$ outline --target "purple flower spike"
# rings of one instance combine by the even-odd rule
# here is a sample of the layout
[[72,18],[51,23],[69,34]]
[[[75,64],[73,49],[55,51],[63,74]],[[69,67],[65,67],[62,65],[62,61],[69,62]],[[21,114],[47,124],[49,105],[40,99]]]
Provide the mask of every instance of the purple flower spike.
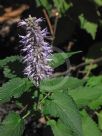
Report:
[[51,62],[52,48],[49,44],[49,43],[45,41],[45,38],[47,38],[47,35],[48,33],[46,28],[42,30],[41,29],[40,25],[39,25],[43,20],[42,18],[36,19],[38,18],[29,16],[27,19],[23,20],[21,20],[18,24],[19,27],[23,27],[26,31],[26,35],[24,36],[18,36],[21,38],[20,43],[22,43],[23,47],[22,51],[26,54],[23,59],[24,63],[26,63],[26,68],[25,66],[24,74],[26,74],[28,78],[32,80],[35,84],[37,86],[39,86],[40,81],[45,78],[50,76],[51,75],[52,75],[53,70],[49,65],[50,60]]

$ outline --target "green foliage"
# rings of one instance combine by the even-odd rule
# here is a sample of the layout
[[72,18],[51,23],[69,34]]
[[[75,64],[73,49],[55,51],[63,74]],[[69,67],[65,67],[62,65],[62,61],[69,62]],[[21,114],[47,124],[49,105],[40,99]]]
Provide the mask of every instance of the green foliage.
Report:
[[[55,68],[63,64],[66,60],[67,59],[76,54],[82,52],[80,51],[76,52],[72,52],[64,53],[65,52],[59,53],[54,53],[52,57],[52,61],[50,65],[54,68]],[[67,61],[66,63],[68,63]]]
[[91,33],[92,38],[95,39],[96,34],[98,25],[95,23],[89,21],[82,15],[80,15],[79,18],[80,22],[80,26],[81,28],[86,30],[86,33],[87,31],[90,35]]
[[102,0],[94,0],[94,1],[98,6],[102,6]]
[[38,6],[42,6],[48,11],[49,15],[52,7],[52,5],[49,0],[36,0],[37,7]]
[[[31,115],[38,119],[38,115],[42,115],[46,119],[45,123],[50,126],[53,132],[54,136],[101,136],[102,126],[102,113],[101,109],[102,105],[102,76],[92,76],[92,73],[90,71],[98,67],[98,64],[92,64],[92,67],[90,69],[90,65],[85,66],[84,70],[79,68],[79,72],[86,73],[90,72],[88,76],[83,79],[79,79],[68,75],[69,73],[64,76],[60,76],[55,73],[53,77],[42,80],[40,84],[39,88],[35,88],[29,80],[25,78],[20,78],[23,76],[15,72],[14,66],[19,72],[23,72],[19,68],[19,64],[21,60],[20,56],[11,56],[4,59],[0,60],[0,69],[3,70],[4,78],[8,80],[8,82],[4,82],[0,89],[0,104],[7,102],[14,98],[16,105],[18,104],[21,109],[20,113],[21,113],[22,118],[16,113],[12,112],[4,119],[0,125],[0,136],[22,136],[24,129],[24,120]],[[101,15],[102,17],[101,12],[102,0],[88,0],[82,1],[60,0],[36,0],[37,6],[43,7],[43,13],[50,16],[46,18],[50,20],[51,16],[51,25],[53,26],[53,30],[56,30],[58,24],[58,31],[60,31],[60,27],[63,27],[64,23],[62,25],[61,23],[66,20],[68,23],[64,29],[68,28],[68,32],[70,32],[70,29],[74,29],[70,36],[69,33],[65,33],[67,38],[64,42],[70,39],[76,40],[77,35],[76,30],[77,24],[82,29],[86,31],[92,38],[94,40],[96,37],[97,29],[102,26],[100,25],[102,21]],[[69,69],[70,63],[68,59],[75,54],[80,52],[61,52],[59,53],[54,53],[52,56],[52,61],[50,65],[55,69],[64,64],[65,62]],[[16,99],[20,97],[24,93],[28,94],[29,91],[31,103],[29,100],[25,102],[26,106],[24,107],[22,100]],[[98,118],[98,124],[90,117],[86,111],[92,112],[91,116],[96,115]],[[87,60],[85,57],[85,63],[89,62],[88,65],[92,63],[94,56],[90,60],[89,56]],[[71,22],[75,28],[70,28],[69,23]],[[55,46],[57,37],[56,39],[57,30],[55,35],[51,36],[55,38]],[[59,36],[57,41],[60,41]],[[62,36],[64,34],[61,32]]]
[[10,78],[11,79],[16,77],[18,75],[16,75],[13,73],[12,73],[11,69],[7,66],[5,66],[4,69],[3,73],[6,78]]
[[[46,115],[49,119],[47,123],[49,125],[50,125],[53,132],[54,136],[58,136],[62,135],[67,136],[83,136],[84,131],[84,136],[92,136],[90,135],[100,136],[100,132],[96,124],[95,123],[88,115],[85,111],[82,111],[80,116],[77,106],[80,108],[89,107],[92,109],[99,109],[102,104],[102,87],[101,82],[102,84],[102,78],[101,76],[93,77],[88,78],[88,80],[81,80],[77,78],[69,76],[65,75],[67,76],[62,76],[45,79],[41,81],[40,86],[40,97],[41,103],[40,101],[40,106],[41,112],[42,110],[45,117]],[[12,97],[17,98],[21,96],[24,92],[28,92],[31,88],[33,86],[31,82],[28,79],[22,78],[17,77],[17,75],[13,74],[7,64],[11,61],[13,64],[13,62],[17,60],[17,58],[13,58],[12,62],[11,60],[6,58],[1,64],[1,68],[4,68],[4,76],[12,79],[5,83],[0,88],[0,103],[3,103],[9,101]],[[9,134],[9,136],[13,136],[13,130],[15,131],[17,136],[22,135],[22,134],[24,127],[24,123],[22,126],[21,120],[23,119],[19,119],[20,120],[18,126],[13,128],[12,125],[15,126],[14,122],[18,121],[13,118],[16,116],[13,112],[13,115],[11,114],[6,117],[3,122],[1,126],[0,125],[1,136]],[[53,66],[55,68],[63,64],[67,58],[68,58],[75,54],[77,52],[71,53],[55,53],[53,57],[54,61]],[[97,114],[99,122],[99,126],[101,129],[101,119],[99,114]],[[29,110],[26,116],[24,114],[24,118],[31,112]],[[35,97],[35,92],[33,97],[31,98],[33,98],[37,97],[38,93]],[[6,123],[9,119],[10,120],[8,125]],[[58,118],[57,122],[56,120],[55,122],[54,118]],[[91,125],[91,129],[87,129],[90,127]],[[93,127],[94,131],[91,130]],[[82,131],[82,126],[83,128],[83,132]],[[81,123],[81,119],[82,117],[82,121]],[[22,131],[18,130],[22,129]],[[17,118],[18,119],[18,115]]]
[[9,63],[16,61],[20,61],[20,56],[9,56],[11,57],[7,57],[4,59],[0,60],[0,68],[2,68]]
[[92,109],[95,110],[96,109],[100,109],[102,104],[102,95],[100,93],[100,96],[96,99],[91,102],[90,102],[88,106]]
[[73,90],[70,90],[69,93],[73,98],[77,104],[79,108],[80,107],[86,106],[90,104],[90,102],[97,100],[102,94],[102,89],[97,87],[91,87],[93,88],[89,87],[79,87],[81,88],[77,88]]
[[19,73],[17,73],[19,69],[19,64],[21,67],[21,57],[19,56],[9,56],[11,57],[7,57],[4,59],[0,60],[0,67],[3,71],[4,77],[5,77],[9,79],[11,79],[17,77],[17,74]]
[[74,135],[70,128],[66,127],[62,122],[58,120],[57,122],[53,120],[50,120],[50,122],[49,120],[47,124],[50,125],[53,132],[54,136],[74,136]]
[[59,117],[62,122],[66,125],[66,127],[70,128],[73,133],[73,136],[82,136],[81,122],[79,113],[75,103],[74,102],[71,97],[64,93],[60,92],[55,92],[53,95],[52,93],[51,100],[47,100],[46,102],[43,110],[45,115],[51,115],[49,116]]
[[102,21],[101,17],[101,13],[99,9],[97,8],[102,6],[102,0],[87,0],[83,2],[84,1],[73,2],[75,1],[67,0],[36,0],[36,4],[39,6],[43,6],[44,8],[45,9],[46,9],[49,14],[49,16],[52,16],[53,9],[54,9],[56,13],[57,12],[60,17],[62,17],[66,15],[66,16],[70,17],[70,9],[73,16],[71,16],[70,20],[72,20],[75,24],[77,23],[78,25],[78,19],[79,17],[80,24],[80,28],[84,29],[88,33],[92,36],[93,40],[95,39],[97,30],[99,25]]
[[55,8],[56,7],[60,14],[61,13],[65,13],[65,11],[69,9],[72,5],[73,4],[69,2],[69,3],[64,0],[53,0],[54,4]]
[[40,85],[40,89],[44,92],[48,91],[49,93],[49,91],[52,92],[57,90],[55,89],[60,90],[74,89],[78,87],[83,86],[83,85],[85,81],[83,80],[82,80],[72,77],[68,76],[70,77],[67,76],[63,77],[65,76],[61,77],[62,76],[59,77],[46,79],[42,80]]
[[102,84],[102,76],[94,76],[90,77],[87,81],[86,87],[87,86],[88,86],[92,87],[97,86],[97,87]]
[[[89,87],[91,87],[92,89],[91,90],[94,88],[92,87],[96,88],[96,90],[98,93],[97,88],[99,91],[100,89],[100,95],[96,98],[98,99],[93,99],[89,104],[89,106],[90,108],[96,110],[94,109],[99,109],[101,107],[102,103],[102,93],[101,95],[102,89],[101,90],[102,86],[102,76],[93,76],[89,78],[88,78],[86,86]],[[91,96],[90,95],[90,97],[91,97]]]
[[82,120],[82,124],[84,135],[85,136],[101,136],[101,133],[97,125],[89,116],[85,111],[82,111],[81,114]]
[[98,120],[98,125],[100,130],[102,131],[102,112],[101,110],[98,114],[97,112]]
[[9,82],[4,83],[2,87],[0,87],[0,103],[6,102],[10,100],[11,97],[15,97],[15,98],[19,97],[25,92],[29,90],[32,85],[31,82],[30,83],[27,79],[23,78],[25,79],[21,78],[14,78],[8,81]]
[[21,119],[19,115],[17,113],[11,112],[13,113],[9,113],[9,114],[0,125],[0,136],[22,136],[24,129],[24,123],[23,119]]
[[48,12],[50,16],[51,10],[53,7],[57,8],[57,11],[62,14],[66,12],[65,11],[69,9],[72,5],[72,3],[71,2],[67,2],[64,0],[36,0],[37,7],[38,6],[43,6]]

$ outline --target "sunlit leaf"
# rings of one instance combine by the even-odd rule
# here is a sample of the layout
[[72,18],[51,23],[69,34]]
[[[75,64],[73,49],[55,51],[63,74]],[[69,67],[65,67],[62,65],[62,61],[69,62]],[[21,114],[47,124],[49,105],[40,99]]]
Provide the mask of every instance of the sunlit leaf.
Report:
[[24,123],[23,119],[21,119],[19,115],[17,113],[11,112],[13,113],[9,113],[9,114],[0,125],[0,136],[22,136],[24,129]]

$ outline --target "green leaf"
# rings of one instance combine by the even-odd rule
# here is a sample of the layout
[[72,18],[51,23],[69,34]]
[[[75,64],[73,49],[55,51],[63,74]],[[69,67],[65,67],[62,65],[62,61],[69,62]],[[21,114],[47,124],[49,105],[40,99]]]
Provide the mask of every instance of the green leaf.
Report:
[[60,14],[61,13],[65,13],[65,11],[69,9],[72,5],[73,4],[69,2],[69,3],[64,0],[53,0],[54,4],[55,8],[56,7]]
[[[96,88],[101,90],[102,86],[102,76],[94,76],[90,77],[87,81],[87,82],[86,86],[91,87],[96,87]],[[88,104],[91,109],[99,109],[101,107],[102,103],[102,95],[100,90],[100,96],[96,99],[93,100]]]
[[77,78],[65,76],[66,77],[62,77],[50,78],[42,80],[40,86],[40,91],[41,89],[44,93],[44,91],[50,92],[48,91],[53,92],[55,90],[61,90],[74,89],[79,87],[83,85],[85,81],[83,80],[81,80]]
[[78,107],[82,107],[88,105],[89,105],[90,102],[97,100],[97,98],[99,98],[102,94],[102,89],[101,88],[93,87],[79,87],[81,88],[77,88],[73,90],[69,90],[69,95],[71,95],[74,100],[78,106]]
[[17,113],[11,112],[13,113],[9,113],[9,114],[0,125],[0,136],[22,136],[24,129],[24,122]]
[[84,111],[81,112],[82,120],[82,124],[84,135],[85,136],[101,136],[101,131],[100,133],[98,126],[97,128],[97,124],[89,117],[89,115]]
[[94,40],[95,38],[98,26],[96,23],[91,22],[86,19],[84,19],[86,18],[82,15],[79,16],[80,24],[81,28],[86,30],[92,37]]
[[94,0],[95,2],[98,6],[102,6],[102,0]]
[[8,64],[8,63],[16,61],[20,61],[20,56],[9,56],[11,57],[7,57],[4,59],[0,60],[0,66],[1,68]]
[[67,128],[70,128],[73,133],[74,136],[82,136],[81,120],[80,117],[78,110],[75,103],[74,102],[71,97],[64,93],[60,92],[55,92],[51,97],[52,100],[46,100],[45,105],[43,110],[45,115],[51,115],[49,116],[59,117],[61,121],[61,122],[65,124]]
[[50,15],[51,11],[52,5],[50,1],[48,0],[36,0],[37,7],[38,6],[43,6],[48,12]]
[[[76,54],[82,52],[80,51],[76,51],[78,52],[73,52],[63,53],[65,52],[59,53],[54,53],[52,57],[52,61],[50,65],[54,68],[55,68],[63,64],[66,60],[67,59]],[[71,64],[69,62],[68,59],[66,63],[69,65]]]
[[4,69],[3,73],[5,77],[11,79],[11,78],[15,78],[17,75],[13,73],[11,69],[7,66],[5,66]]
[[97,86],[101,84],[102,84],[102,76],[94,76],[90,77],[87,81],[86,87],[87,86],[88,86],[92,87]]
[[101,110],[98,114],[97,112],[98,120],[98,125],[100,130],[102,131],[102,112]]
[[89,107],[94,110],[97,109],[101,108],[102,102],[102,93],[101,96],[100,96],[95,100],[94,100],[88,104]]
[[54,136],[74,136],[73,133],[70,129],[71,128],[68,128],[60,121],[57,122],[53,120],[50,120],[50,122],[49,120],[47,124],[51,126]]
[[24,92],[29,90],[29,89],[32,85],[30,81],[28,79],[24,78],[14,78],[11,80],[9,80],[9,82],[4,83],[2,87],[0,87],[0,103],[1,103],[9,101],[10,98],[14,96],[15,98],[16,96],[16,98],[21,96]]

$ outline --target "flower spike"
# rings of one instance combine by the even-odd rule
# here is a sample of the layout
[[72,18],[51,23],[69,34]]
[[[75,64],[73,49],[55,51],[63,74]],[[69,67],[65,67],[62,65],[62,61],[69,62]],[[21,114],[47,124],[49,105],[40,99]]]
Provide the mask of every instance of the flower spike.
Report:
[[23,27],[26,31],[26,35],[24,36],[18,36],[21,38],[20,43],[22,43],[23,47],[22,51],[23,51],[25,55],[23,59],[23,60],[26,65],[24,72],[25,75],[34,82],[37,87],[38,87],[41,80],[52,75],[53,70],[49,65],[50,60],[51,62],[52,48],[49,44],[45,39],[46,39],[48,33],[46,28],[42,30],[41,29],[40,24],[43,20],[42,18],[36,19],[38,18],[29,16],[27,19],[23,20],[21,20],[18,24],[19,27]]

